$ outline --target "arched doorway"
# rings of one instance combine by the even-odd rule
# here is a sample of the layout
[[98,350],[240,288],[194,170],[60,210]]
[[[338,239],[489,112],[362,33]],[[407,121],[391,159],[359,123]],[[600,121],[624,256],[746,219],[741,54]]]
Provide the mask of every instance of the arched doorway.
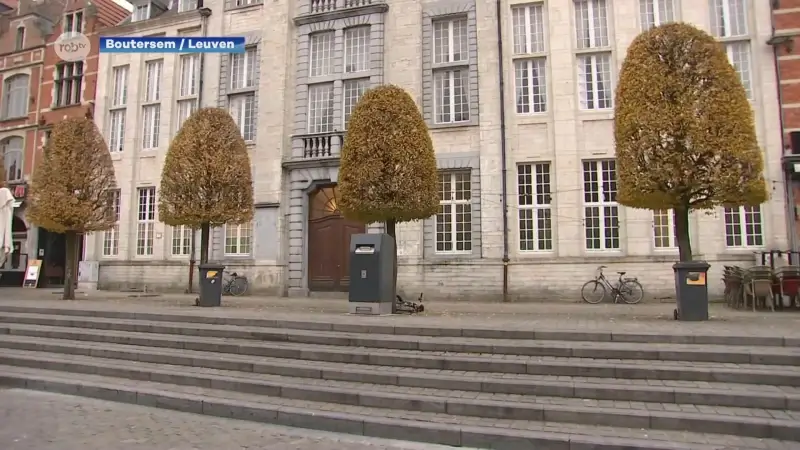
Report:
[[341,213],[338,206],[338,190],[335,185],[322,186],[310,194],[309,199],[308,232],[308,286],[310,291],[347,291],[349,287],[349,247],[351,234],[365,233],[364,224],[346,220]]

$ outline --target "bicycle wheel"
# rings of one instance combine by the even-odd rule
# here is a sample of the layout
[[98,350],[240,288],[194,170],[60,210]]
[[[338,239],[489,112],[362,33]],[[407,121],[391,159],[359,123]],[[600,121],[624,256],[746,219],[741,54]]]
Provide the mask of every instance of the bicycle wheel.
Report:
[[590,280],[584,284],[581,290],[582,299],[587,303],[592,304],[596,304],[601,302],[605,298],[606,294],[606,289],[604,285],[600,282],[596,280]]
[[639,303],[642,299],[644,294],[642,285],[636,280],[626,280],[621,283],[619,287],[620,295],[623,301],[627,304],[634,304]]
[[231,283],[229,289],[231,295],[235,296],[239,296],[244,294],[247,290],[249,286],[248,280],[243,277],[236,277]]

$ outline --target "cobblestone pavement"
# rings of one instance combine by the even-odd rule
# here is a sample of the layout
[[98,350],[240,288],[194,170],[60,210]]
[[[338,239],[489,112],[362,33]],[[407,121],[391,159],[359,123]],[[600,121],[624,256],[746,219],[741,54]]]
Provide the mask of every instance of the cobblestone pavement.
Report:
[[344,435],[218,418],[56,394],[12,389],[0,390],[0,449],[10,450],[246,450],[429,450],[454,448],[449,447]]

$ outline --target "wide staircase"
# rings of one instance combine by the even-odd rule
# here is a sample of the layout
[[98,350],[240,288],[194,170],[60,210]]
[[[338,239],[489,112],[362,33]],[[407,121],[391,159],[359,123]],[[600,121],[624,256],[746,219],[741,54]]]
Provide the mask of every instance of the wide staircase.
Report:
[[368,317],[356,323],[328,323],[216,317],[176,313],[141,313],[106,310],[52,309],[0,305],[0,385],[48,391],[231,418],[371,436],[476,448],[556,450],[685,449],[800,449],[800,339],[703,335],[681,336],[592,332],[430,328],[379,325]]

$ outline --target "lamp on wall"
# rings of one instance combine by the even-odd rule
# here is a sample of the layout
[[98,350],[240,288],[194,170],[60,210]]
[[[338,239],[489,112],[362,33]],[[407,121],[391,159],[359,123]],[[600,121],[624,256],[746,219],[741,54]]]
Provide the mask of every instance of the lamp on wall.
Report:
[[796,34],[775,34],[767,41],[767,45],[775,47],[781,47],[788,53],[792,53],[794,46],[794,39],[796,36]]

